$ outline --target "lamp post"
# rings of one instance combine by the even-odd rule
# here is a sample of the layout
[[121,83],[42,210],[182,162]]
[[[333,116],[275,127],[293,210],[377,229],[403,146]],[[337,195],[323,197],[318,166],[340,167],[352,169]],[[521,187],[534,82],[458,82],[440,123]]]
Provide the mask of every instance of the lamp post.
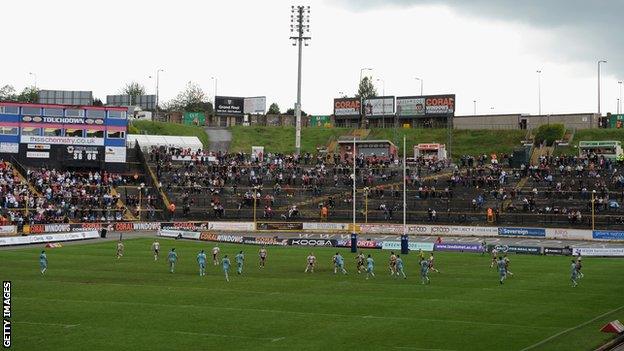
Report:
[[363,71],[371,71],[374,69],[372,68],[361,68],[360,71],[359,83],[361,84],[362,80],[362,75]]
[[159,76],[160,72],[164,72],[164,70],[162,69],[157,69],[156,74],[156,93],[155,112],[156,116],[157,118],[158,117],[158,113],[159,97]]
[[37,74],[32,72],[27,73],[31,76],[33,76],[34,80],[34,87],[36,90],[37,86]]
[[623,81],[618,81],[619,89],[618,107],[618,113],[619,115],[622,111],[622,85]]
[[473,113],[476,117],[477,113],[477,100],[473,100]]
[[424,80],[418,77],[413,78],[418,81],[420,81],[420,94],[422,97],[423,93],[423,84]]
[[538,115],[542,116],[541,115],[541,75],[542,71],[541,69],[536,71],[538,80]]
[[296,127],[295,146],[297,155],[299,155],[301,150],[301,78],[302,56],[302,44],[308,46],[307,41],[312,38],[303,33],[309,33],[310,24],[310,6],[291,6],[291,23],[290,28],[292,36],[289,38],[293,40],[293,46],[298,46],[298,68],[297,91],[297,102],[295,107]]
[[216,123],[216,111],[217,107],[216,104],[216,100],[218,85],[218,79],[216,76],[212,76],[211,79],[212,80],[214,81],[214,89],[213,108],[213,119],[212,123]]
[[603,63],[607,63],[607,61],[605,60],[599,60],[597,63],[597,86],[598,106],[598,114],[601,115],[601,73],[600,64]]
[[141,221],[141,204],[142,194],[142,190],[144,186],[144,183],[141,183],[139,187],[137,187],[138,193],[138,220]]

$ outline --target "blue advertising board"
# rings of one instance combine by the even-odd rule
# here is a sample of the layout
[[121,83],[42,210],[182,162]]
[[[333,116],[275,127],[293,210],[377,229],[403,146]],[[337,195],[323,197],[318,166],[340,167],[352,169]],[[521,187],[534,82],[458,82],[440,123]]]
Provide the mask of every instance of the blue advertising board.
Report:
[[545,237],[547,231],[543,228],[530,228],[508,227],[498,227],[498,235],[520,236],[531,237]]
[[618,240],[624,240],[624,231],[612,231],[598,230],[594,230],[593,232],[592,230],[592,235],[593,239]]

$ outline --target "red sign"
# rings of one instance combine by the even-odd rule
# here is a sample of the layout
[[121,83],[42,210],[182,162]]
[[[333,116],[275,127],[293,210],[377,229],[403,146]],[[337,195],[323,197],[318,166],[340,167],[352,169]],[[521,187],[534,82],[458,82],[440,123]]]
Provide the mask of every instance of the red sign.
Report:
[[455,95],[442,95],[438,96],[428,96],[425,100],[425,106],[426,114],[453,114],[455,105]]

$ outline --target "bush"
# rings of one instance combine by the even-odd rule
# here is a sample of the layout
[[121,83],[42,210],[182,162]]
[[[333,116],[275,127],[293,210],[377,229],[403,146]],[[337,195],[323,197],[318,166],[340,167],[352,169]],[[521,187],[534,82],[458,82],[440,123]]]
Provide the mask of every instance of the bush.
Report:
[[535,132],[535,145],[539,145],[544,143],[548,146],[552,146],[556,140],[561,140],[564,136],[565,132],[565,128],[563,124],[551,124],[547,125],[540,125]]
[[129,124],[128,127],[128,134],[139,134],[139,129],[133,125],[131,124]]

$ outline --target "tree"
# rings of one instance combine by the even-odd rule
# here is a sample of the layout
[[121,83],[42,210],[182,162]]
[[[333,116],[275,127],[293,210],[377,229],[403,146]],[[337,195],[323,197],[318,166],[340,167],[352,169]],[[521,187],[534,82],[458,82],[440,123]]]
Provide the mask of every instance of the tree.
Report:
[[370,77],[364,77],[359,84],[358,91],[356,97],[364,99],[366,99],[377,96],[377,92],[375,87],[374,86]]
[[96,98],[93,101],[93,106],[98,106],[100,107],[104,105],[102,101],[100,100],[102,99]]
[[137,101],[139,96],[144,95],[145,95],[146,91],[145,87],[142,85],[138,83],[133,81],[133,82],[128,83],[121,89],[121,93],[125,95],[129,95],[131,98],[130,104],[132,105],[133,104]]
[[39,91],[37,88],[33,87],[27,87],[23,89],[23,90],[17,97],[17,101],[21,102],[36,103],[38,102],[39,98]]
[[268,110],[268,113],[266,114],[281,114],[280,109],[277,103],[275,103],[275,102],[271,104]]
[[176,97],[165,104],[166,109],[173,111],[202,112],[209,114],[211,114],[213,110],[213,104],[207,100],[207,98],[200,86],[196,83],[189,81],[185,89],[179,93]]
[[[294,108],[289,108],[286,112],[285,114],[288,115],[293,115],[293,116],[295,115],[295,111]],[[307,112],[306,114],[302,109],[301,114],[301,116],[307,116]]]
[[18,95],[13,86],[9,85],[4,85],[0,90],[0,101],[24,102],[33,103],[38,103],[39,91],[36,87],[27,87],[22,90]]
[[14,87],[10,85],[4,85],[4,86],[0,88],[0,101],[15,101],[17,100],[17,96]]

